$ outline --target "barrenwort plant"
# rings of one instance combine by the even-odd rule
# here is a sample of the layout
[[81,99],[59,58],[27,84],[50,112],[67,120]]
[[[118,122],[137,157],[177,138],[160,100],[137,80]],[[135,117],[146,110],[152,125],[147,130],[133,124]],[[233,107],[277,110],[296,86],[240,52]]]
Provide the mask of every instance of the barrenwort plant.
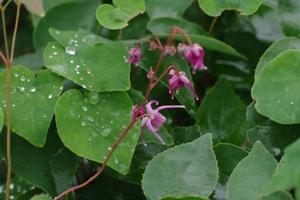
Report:
[[3,0],[0,2],[2,42],[0,52],[1,67],[0,74],[0,199],[33,200],[120,200],[271,200],[300,200],[300,144],[299,140],[300,122],[300,84],[300,1],[293,0],[134,0]]

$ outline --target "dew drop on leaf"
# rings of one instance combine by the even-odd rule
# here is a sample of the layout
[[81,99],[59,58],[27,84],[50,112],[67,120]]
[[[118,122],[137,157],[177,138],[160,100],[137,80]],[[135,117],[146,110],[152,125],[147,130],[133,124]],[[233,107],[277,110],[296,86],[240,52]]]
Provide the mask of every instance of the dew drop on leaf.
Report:
[[76,50],[75,47],[69,46],[68,45],[65,49],[65,52],[69,55],[75,55],[76,54]]
[[88,107],[86,106],[82,106],[82,110],[85,112],[88,111]]

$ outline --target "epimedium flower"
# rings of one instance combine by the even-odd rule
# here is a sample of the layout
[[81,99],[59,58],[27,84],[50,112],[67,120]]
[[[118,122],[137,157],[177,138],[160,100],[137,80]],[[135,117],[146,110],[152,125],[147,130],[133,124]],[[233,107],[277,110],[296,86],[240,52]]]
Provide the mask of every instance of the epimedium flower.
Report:
[[188,88],[192,93],[193,95],[196,99],[197,100],[199,99],[194,89],[192,82],[187,78],[186,74],[182,71],[179,72],[174,69],[171,69],[169,72],[168,82],[169,92],[170,93],[172,98],[174,98],[174,90],[176,90],[176,92],[180,92],[178,91],[184,86]]
[[138,64],[141,60],[142,58],[142,54],[141,50],[139,46],[137,46],[135,47],[130,49],[128,53],[128,57],[126,61],[129,63],[136,65],[138,65]]
[[203,48],[198,44],[194,44],[186,45],[182,43],[181,42],[178,46],[178,49],[179,55],[183,56],[192,66],[193,71],[192,69],[193,74],[195,74],[197,70],[206,70],[207,68],[204,63],[204,59],[205,53]]
[[159,105],[159,102],[155,100],[151,100],[145,107],[146,107],[146,113],[142,120],[141,129],[141,139],[144,145],[147,146],[144,139],[144,130],[145,126],[164,146],[165,142],[164,141],[158,133],[159,132],[157,132],[160,128],[166,121],[166,117],[161,114],[160,112],[161,110],[170,109],[181,108],[185,108],[185,106],[181,105],[170,105],[160,106],[155,109],[152,108],[153,103],[154,104]]

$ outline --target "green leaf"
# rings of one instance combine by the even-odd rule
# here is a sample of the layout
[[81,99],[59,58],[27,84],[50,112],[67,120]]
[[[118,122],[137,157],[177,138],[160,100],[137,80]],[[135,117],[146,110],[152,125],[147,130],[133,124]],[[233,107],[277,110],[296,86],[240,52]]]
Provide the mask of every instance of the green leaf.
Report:
[[300,1],[296,0],[279,0],[278,7],[278,11],[277,11],[279,18],[281,22],[281,25],[285,34],[289,36],[298,36],[300,33],[300,23],[298,19],[299,19],[300,15]]
[[193,0],[183,0],[185,1],[179,0],[162,0],[164,1],[158,0],[146,0],[146,7],[148,15],[153,19],[153,18],[170,17],[177,18],[181,18],[185,11],[193,2]]
[[156,18],[149,21],[147,26],[148,30],[152,32],[155,35],[165,35],[169,34],[170,30],[174,27],[179,27],[183,29],[185,31],[190,34],[193,34],[208,35],[208,34],[201,26],[197,24],[184,19],[172,18],[168,17],[164,17],[162,18]]
[[212,147],[212,136],[208,134],[190,143],[177,146],[155,156],[153,160],[149,162],[143,177],[142,185],[144,193],[149,200],[170,199],[202,199],[200,198],[207,199],[215,188],[218,178],[218,171],[217,162]]
[[300,39],[295,37],[288,37],[290,38],[285,38],[277,41],[275,42],[268,48],[260,59],[258,64],[257,65],[255,73],[255,77],[257,77],[261,71],[267,64],[281,53],[286,50],[291,49],[296,49],[300,50]]
[[282,124],[293,124],[300,123],[300,107],[298,107],[300,100],[300,96],[298,91],[300,80],[300,50],[287,50],[278,56],[263,68],[257,77],[253,86],[252,91],[252,97],[256,102],[255,106],[257,111],[261,114],[270,118],[270,119]]
[[231,85],[225,78],[221,78],[215,85],[212,89],[208,91],[203,100],[197,113],[197,119],[202,133],[212,133],[215,140],[219,141],[228,142],[236,144],[241,144],[244,140],[244,128],[246,119],[245,115],[246,107],[240,99],[234,92]]
[[263,198],[264,192],[267,185],[270,180],[272,175],[275,171],[277,164],[276,160],[273,157],[265,148],[259,141],[254,146],[252,150],[237,166],[232,173],[229,180],[228,185],[228,200],[262,200]]
[[145,4],[144,0],[113,0],[113,5],[109,4],[103,4],[98,7],[96,12],[96,16],[99,23],[106,28],[111,29],[121,29],[127,26],[128,26],[128,22],[134,17],[145,12]]
[[1,106],[0,109],[0,134],[1,132],[3,127],[4,121],[4,116]]
[[236,166],[243,158],[247,156],[248,153],[246,151],[239,147],[229,143],[220,143],[215,146],[214,147],[214,151],[216,155],[216,157],[218,161],[219,170],[220,174],[224,175],[229,177],[232,172]]
[[83,87],[89,90],[98,92],[115,91],[128,91],[130,87],[129,72],[130,74],[130,65],[124,61],[124,56],[127,56],[128,50],[121,42],[108,42],[104,44],[92,45],[83,48],[78,48],[71,46],[63,46],[57,43],[49,43],[44,52],[44,60],[46,67],[53,72],[73,81]]
[[[42,189],[49,194],[53,196],[62,191],[69,188],[72,184],[74,177],[75,171],[77,164],[77,158],[72,153],[62,146],[54,132],[51,132],[47,141],[47,144],[42,148],[37,148],[31,145],[27,142],[19,137],[13,134],[12,141],[12,164],[13,170],[17,175],[21,177],[29,183],[31,183]],[[55,164],[57,166],[52,166]]]
[[[80,28],[87,30],[91,30],[94,26],[96,24],[96,20],[93,14],[90,13],[96,13],[96,7],[102,0],[86,0],[82,2],[65,3],[51,9],[39,22],[33,34],[34,44],[37,50],[45,47],[49,41],[53,41],[48,31],[50,27],[56,28],[62,30],[76,30]],[[73,18],[75,20],[69,20]]]
[[43,0],[20,0],[21,3],[25,5],[26,9],[30,12],[34,14],[36,14],[40,16],[43,16],[45,13],[43,6]]
[[253,102],[247,107],[247,121],[251,124],[248,130],[247,129],[247,134],[248,142],[253,145],[259,139],[269,151],[275,156],[279,156],[283,154],[283,149],[285,148],[299,137],[298,131],[300,127],[300,125],[283,125],[276,123],[261,115],[255,110],[255,103]]
[[83,2],[87,0],[54,0],[56,1],[50,0],[43,0],[44,4],[44,8],[46,12],[50,11],[53,8],[59,5],[69,3],[79,2]]
[[41,195],[37,195],[30,199],[33,200],[51,200],[53,199],[49,196],[45,194],[39,194]]
[[296,187],[297,193],[300,188],[299,189],[300,168],[300,162],[299,158],[300,148],[300,141],[298,138],[298,140],[289,146],[285,149],[285,153],[278,166],[275,173],[272,178],[268,186],[268,188],[267,192],[270,193],[280,190],[291,189]]
[[[62,95],[57,104],[55,111],[57,128],[59,135],[66,147],[78,155],[89,159],[95,161],[102,163],[110,148],[130,122],[132,103],[127,93],[118,92],[110,93],[94,93],[90,94],[86,90],[83,95],[79,90],[69,90]],[[136,125],[135,128],[131,129],[114,153],[108,165],[122,174],[126,174],[128,172],[136,144],[138,143],[140,132],[139,128]]]
[[191,142],[198,138],[202,135],[200,129],[200,127],[196,126],[189,126],[187,127],[174,127],[173,131],[172,129],[172,134],[174,138],[175,144],[178,145],[184,143]]
[[246,0],[248,1],[242,0],[212,0],[206,1],[198,0],[198,1],[200,7],[207,15],[216,17],[217,16],[221,15],[223,11],[228,10],[235,10],[239,11],[241,15],[250,15],[256,12],[257,10],[260,6],[263,1],[264,0]]
[[[54,108],[57,100],[63,88],[63,82],[61,78],[47,70],[41,71],[35,74],[27,68],[22,66],[17,66],[12,68],[11,85],[11,95],[12,119],[11,123],[13,132],[14,132],[23,137],[35,146],[42,147],[45,143],[47,134],[54,112]],[[6,106],[6,73],[4,71],[0,73],[0,100],[3,111]]]
[[190,35],[191,38],[194,43],[198,43],[199,44],[203,47],[207,49],[215,51],[229,55],[237,57],[242,59],[246,59],[246,57],[242,54],[236,51],[234,48],[223,42],[214,38],[209,37],[205,36],[194,35]]

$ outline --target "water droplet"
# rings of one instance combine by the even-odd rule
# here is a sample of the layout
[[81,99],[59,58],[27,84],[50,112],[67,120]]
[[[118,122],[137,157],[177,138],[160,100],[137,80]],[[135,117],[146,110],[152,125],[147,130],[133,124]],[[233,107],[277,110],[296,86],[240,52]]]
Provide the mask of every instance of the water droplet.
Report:
[[52,49],[56,49],[57,48],[53,45],[52,44]]
[[76,65],[76,68],[79,69],[80,67],[80,65]]
[[15,107],[17,105],[13,104],[12,103],[12,107]]
[[58,52],[53,52],[53,55],[58,55]]
[[107,128],[107,129],[102,130],[101,134],[103,137],[107,137],[110,133],[111,132],[111,128]]
[[110,124],[113,124],[115,122],[111,121],[110,120]]
[[22,93],[25,89],[24,87],[19,87],[19,89]]
[[41,117],[45,118],[48,116],[44,115]]
[[65,52],[70,55],[75,55],[76,54],[76,50],[75,47],[69,46],[68,45],[65,49]]
[[91,122],[95,122],[94,121],[93,117],[89,116],[87,116],[87,120]]
[[50,93],[48,96],[48,99],[52,99],[53,97],[52,93],[51,95]]
[[81,125],[81,126],[85,127],[86,126],[86,122],[82,122]]
[[74,62],[74,60],[70,60],[70,63],[73,64]]
[[294,105],[294,102],[289,103],[292,105]]
[[26,80],[27,79],[23,76],[21,76],[20,79],[22,82]]
[[99,96],[97,92],[89,92],[88,94],[88,98],[89,102],[93,105],[96,105],[99,101]]
[[272,149],[273,153],[274,156],[278,156],[281,152],[282,151],[278,148],[274,148]]
[[36,88],[33,87],[30,91],[33,93],[36,92]]
[[85,112],[88,111],[88,107],[86,106],[82,106],[82,110]]
[[63,90],[63,86],[60,86],[59,89],[62,90]]
[[110,147],[108,147],[108,150],[111,151],[113,149]]
[[115,164],[119,164],[119,163],[118,159],[116,159],[114,160]]
[[278,99],[277,103],[281,103],[280,99],[279,101]]
[[87,138],[89,139],[87,140],[91,142],[93,140],[91,138]]
[[19,77],[19,74],[15,73],[14,76],[15,77]]

